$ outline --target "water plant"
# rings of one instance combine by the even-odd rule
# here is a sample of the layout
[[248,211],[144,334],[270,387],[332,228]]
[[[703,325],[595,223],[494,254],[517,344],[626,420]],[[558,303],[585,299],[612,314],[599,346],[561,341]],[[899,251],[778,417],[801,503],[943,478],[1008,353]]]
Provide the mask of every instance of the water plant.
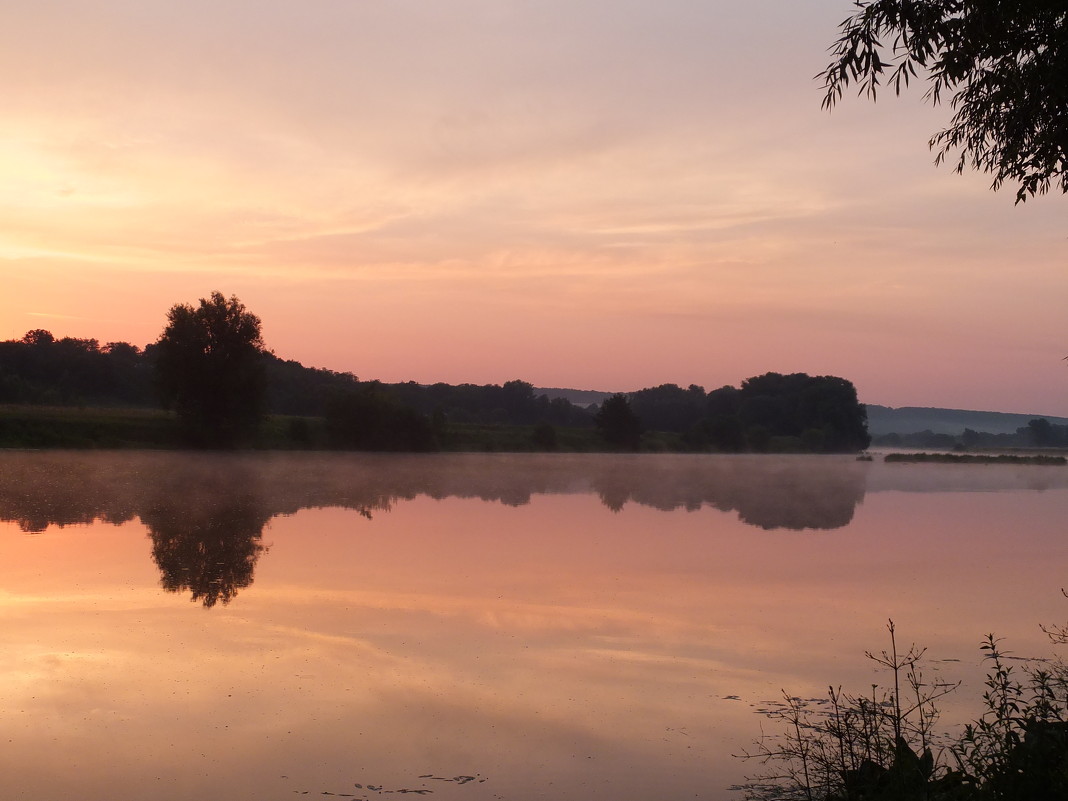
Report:
[[780,725],[778,732],[758,739],[753,749],[738,756],[761,763],[763,770],[735,787],[749,801],[1053,801],[1068,798],[1068,667],[1060,662],[1025,660],[1011,665],[997,638],[989,634],[980,647],[988,667],[983,714],[954,737],[939,729],[937,700],[954,691],[960,683],[926,682],[921,668],[926,649],[911,646],[904,654],[898,652],[894,623],[888,622],[891,650],[865,656],[892,675],[891,686],[872,685],[869,693],[854,695],[830,686],[826,698],[804,700],[784,693],[784,700],[761,710]]

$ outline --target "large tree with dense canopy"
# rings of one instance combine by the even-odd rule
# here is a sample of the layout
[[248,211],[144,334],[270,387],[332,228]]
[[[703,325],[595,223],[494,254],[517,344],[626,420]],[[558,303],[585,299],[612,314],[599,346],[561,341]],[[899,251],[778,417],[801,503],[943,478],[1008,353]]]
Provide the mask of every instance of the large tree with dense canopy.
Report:
[[158,386],[165,406],[174,409],[191,443],[207,447],[230,447],[244,441],[253,433],[263,414],[266,389],[263,358],[264,348],[260,319],[248,311],[235,295],[228,298],[214,291],[208,299],[200,299],[199,305],[177,304],[167,314],[168,323],[156,344],[156,370]]

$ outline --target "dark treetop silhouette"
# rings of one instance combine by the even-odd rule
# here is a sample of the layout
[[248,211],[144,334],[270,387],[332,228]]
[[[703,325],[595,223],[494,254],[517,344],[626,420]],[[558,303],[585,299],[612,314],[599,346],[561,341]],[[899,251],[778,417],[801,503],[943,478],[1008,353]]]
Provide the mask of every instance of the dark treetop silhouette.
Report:
[[638,450],[642,431],[642,423],[631,407],[628,397],[623,394],[617,394],[605,400],[595,417],[595,423],[604,440],[614,446],[631,450]]
[[197,308],[187,304],[174,305],[168,313],[168,323],[157,343],[156,369],[159,388],[164,402],[175,411],[191,443],[203,446],[228,447],[247,439],[253,433],[265,410],[266,380],[261,355],[264,349],[260,320],[233,295],[228,301],[220,292],[213,292],[209,299],[201,299]]
[[950,126],[930,139],[938,163],[958,149],[957,172],[968,166],[993,174],[992,188],[996,190],[1006,181],[1017,184],[1016,203],[1046,191],[1056,183],[1067,193],[1066,155],[1068,151],[1068,11],[1063,0],[919,0],[860,0],[854,13],[841,24],[842,34],[831,49],[832,60],[822,75],[826,92],[823,106],[832,107],[852,82],[873,100],[883,81],[899,92],[920,75],[930,84],[925,97],[937,105],[944,93],[952,93],[953,117]]

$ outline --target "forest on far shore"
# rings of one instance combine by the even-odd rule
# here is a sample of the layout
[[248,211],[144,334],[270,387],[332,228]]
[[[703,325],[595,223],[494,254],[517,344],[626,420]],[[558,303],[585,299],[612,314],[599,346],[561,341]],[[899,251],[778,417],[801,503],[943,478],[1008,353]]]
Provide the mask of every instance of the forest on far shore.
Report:
[[[420,451],[469,448],[528,450],[672,450],[704,452],[855,452],[869,445],[865,413],[850,382],[839,377],[768,373],[708,392],[702,387],[667,384],[612,396],[601,403],[584,406],[536,392],[532,384],[519,380],[494,385],[361,381],[354,374],[309,367],[262,350],[258,357],[264,380],[263,416],[290,418],[271,446]],[[16,340],[0,341],[0,404],[17,407],[56,407],[86,410],[155,410],[165,406],[159,382],[159,342],[142,348],[126,342],[99,343],[96,339],[58,338],[39,328]],[[18,436],[9,418],[0,417],[0,444],[19,446]],[[508,437],[480,445],[462,433],[510,430]]]
[[966,427],[958,434],[933,431],[929,429],[915,432],[882,434],[873,437],[872,444],[879,447],[960,451],[1020,448],[1059,449],[1068,448],[1068,425],[1053,423],[1045,418],[1033,418],[1024,426],[1018,426],[1014,432],[993,432],[979,431]]

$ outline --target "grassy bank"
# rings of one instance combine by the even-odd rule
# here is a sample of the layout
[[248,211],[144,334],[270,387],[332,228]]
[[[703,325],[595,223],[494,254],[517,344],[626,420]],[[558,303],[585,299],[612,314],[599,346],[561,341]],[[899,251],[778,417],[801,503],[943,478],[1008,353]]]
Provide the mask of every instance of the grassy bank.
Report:
[[173,417],[162,410],[130,408],[0,405],[0,448],[177,448],[179,444]]
[[[61,449],[182,449],[184,445],[174,415],[163,410],[142,408],[0,405],[0,448]],[[565,452],[596,452],[609,450],[594,429],[553,427],[550,431],[534,426],[448,424],[438,434],[439,448],[445,451],[508,452],[560,451]],[[263,421],[252,448],[275,450],[329,450],[331,446],[325,422],[322,418],[273,415]],[[653,434],[643,437],[643,450],[658,451],[681,450],[681,440],[669,434]]]
[[[174,414],[162,410],[149,408],[22,405],[0,405],[0,448],[61,449],[180,449],[186,447]],[[437,449],[449,452],[552,452],[575,453],[611,452],[615,450],[592,428],[534,425],[447,423],[436,432]],[[250,448],[268,450],[334,450],[325,420],[319,417],[271,415],[264,419]],[[648,431],[641,435],[640,453],[699,452],[680,435],[661,431]],[[768,444],[769,453],[804,453],[800,437],[771,437]]]

